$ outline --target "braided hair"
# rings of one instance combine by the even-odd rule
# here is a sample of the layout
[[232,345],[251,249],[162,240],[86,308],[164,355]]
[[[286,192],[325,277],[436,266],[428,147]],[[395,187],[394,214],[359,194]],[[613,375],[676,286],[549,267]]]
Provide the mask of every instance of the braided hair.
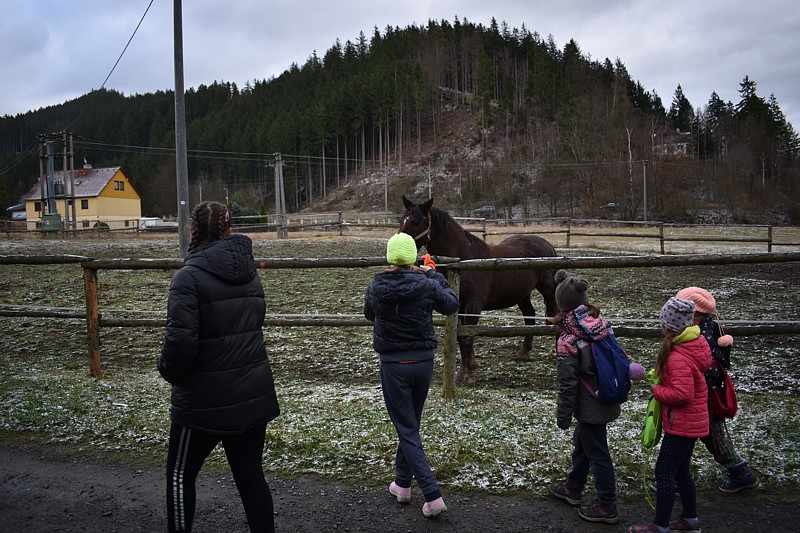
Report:
[[214,201],[206,201],[197,205],[194,209],[191,216],[191,222],[189,250],[192,250],[198,246],[224,238],[231,226],[230,213],[224,204]]

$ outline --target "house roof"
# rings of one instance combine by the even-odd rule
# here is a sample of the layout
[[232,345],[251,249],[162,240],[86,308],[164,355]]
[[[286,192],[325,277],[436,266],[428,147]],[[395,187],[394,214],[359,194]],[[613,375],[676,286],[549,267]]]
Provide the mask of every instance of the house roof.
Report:
[[[74,174],[75,197],[97,197],[121,168],[122,167],[111,167],[105,168],[75,169]],[[41,198],[41,185],[38,181],[23,197],[23,201],[35,200]],[[64,183],[68,188],[69,180],[69,173],[65,176],[65,171],[56,171],[54,175],[54,181]]]

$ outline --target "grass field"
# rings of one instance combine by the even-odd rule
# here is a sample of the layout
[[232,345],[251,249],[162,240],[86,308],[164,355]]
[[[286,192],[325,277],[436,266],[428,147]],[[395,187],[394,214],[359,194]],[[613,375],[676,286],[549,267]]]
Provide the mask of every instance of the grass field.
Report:
[[[168,431],[169,388],[154,367],[160,350],[161,328],[103,328],[101,345],[103,378],[94,380],[88,373],[85,320],[0,316],[0,437],[8,430],[43,442],[68,446],[81,454],[109,454],[126,462],[163,465]],[[384,409],[370,327],[269,327],[264,331],[283,413],[268,429],[265,468],[282,477],[316,474],[323,479],[347,479],[367,483],[385,483],[392,477],[395,435]],[[535,486],[543,495],[546,484],[562,477],[570,465],[570,435],[555,426],[556,379],[553,340],[536,338],[532,362],[513,360],[517,339],[477,339],[481,380],[475,388],[459,389],[455,400],[445,402],[441,393],[441,353],[437,353],[437,373],[423,420],[423,440],[440,482],[446,487],[506,494]],[[658,309],[668,297],[685,285],[703,285],[715,294],[725,323],[799,320],[800,263],[659,268],[588,269],[576,273],[590,280],[590,296],[612,324],[634,323],[655,326]],[[800,375],[797,336],[736,338],[732,372],[740,393],[741,411],[729,425],[740,453],[749,460],[763,482],[800,489]],[[261,270],[270,316],[328,314],[361,317],[364,290],[377,268]],[[80,265],[0,266],[1,304],[85,310]],[[100,271],[100,309],[103,317],[164,317],[171,271]],[[0,255],[76,254],[94,258],[161,258],[178,256],[174,237],[64,241],[33,239],[0,241]],[[321,235],[283,240],[253,235],[256,258],[305,257],[382,257],[385,235],[338,236]],[[637,383],[620,419],[609,427],[620,492],[640,492],[643,464],[638,437],[648,392]],[[558,248],[563,256],[599,255],[624,251],[642,253],[631,240]],[[709,454],[699,450],[695,455],[698,484],[713,487],[723,476]],[[658,342],[627,338],[623,342],[630,355],[652,367]],[[481,324],[522,324],[512,309],[487,315]],[[716,245],[708,251],[765,251],[764,245]],[[213,468],[224,466],[224,456],[218,451],[209,465]]]

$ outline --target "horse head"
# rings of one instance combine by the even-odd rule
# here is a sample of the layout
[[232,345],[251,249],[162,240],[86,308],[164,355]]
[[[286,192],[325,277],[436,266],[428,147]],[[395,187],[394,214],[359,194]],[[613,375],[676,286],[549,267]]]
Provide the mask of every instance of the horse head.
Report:
[[405,208],[405,211],[401,219],[399,231],[410,235],[414,238],[418,250],[429,243],[431,239],[431,221],[430,212],[433,202],[432,198],[421,204],[415,204],[404,196],[402,197]]

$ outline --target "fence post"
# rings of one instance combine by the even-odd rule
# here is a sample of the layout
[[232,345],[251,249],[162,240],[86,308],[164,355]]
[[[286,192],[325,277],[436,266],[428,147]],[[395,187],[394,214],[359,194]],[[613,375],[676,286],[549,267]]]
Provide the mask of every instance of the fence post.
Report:
[[767,251],[771,253],[772,252],[773,236],[773,229],[772,225],[768,225],[768,247]]
[[[442,375],[443,379],[443,397],[447,400],[455,398],[455,369],[458,345],[457,339],[458,317],[458,312],[445,316],[444,348],[443,367]],[[447,277],[451,288],[458,296],[460,292],[460,276],[457,270],[447,267]]]
[[338,211],[338,222],[339,232],[339,236],[343,236],[343,222],[342,211]]
[[660,251],[661,255],[665,255],[665,248],[664,231],[664,227],[663,223],[659,223],[660,246]]
[[97,269],[83,267],[84,279],[84,285],[86,300],[86,312],[88,339],[89,360],[90,376],[97,378],[101,377],[100,359],[99,315]]
[[569,248],[570,246],[571,228],[571,224],[572,220],[568,219],[567,223],[566,242],[566,248]]

